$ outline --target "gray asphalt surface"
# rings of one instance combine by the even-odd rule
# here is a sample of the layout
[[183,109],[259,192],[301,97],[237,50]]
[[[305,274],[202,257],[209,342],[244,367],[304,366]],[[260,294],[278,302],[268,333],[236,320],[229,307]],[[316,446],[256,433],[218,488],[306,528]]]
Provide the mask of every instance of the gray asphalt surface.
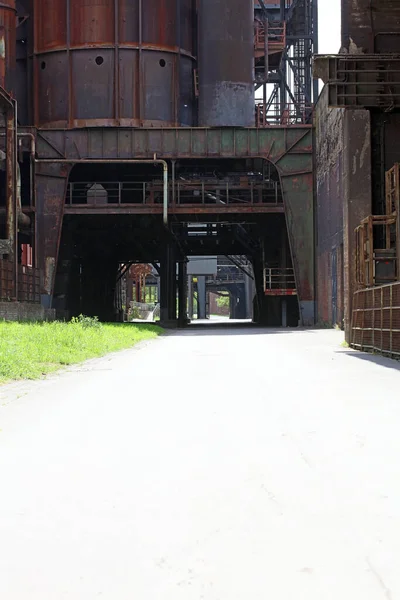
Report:
[[334,331],[266,331],[254,329],[196,329],[162,338],[143,347],[90,362],[41,382],[14,384],[0,389],[0,598],[7,600],[202,600],[395,600],[400,598],[400,376],[398,363],[341,348],[342,334]]

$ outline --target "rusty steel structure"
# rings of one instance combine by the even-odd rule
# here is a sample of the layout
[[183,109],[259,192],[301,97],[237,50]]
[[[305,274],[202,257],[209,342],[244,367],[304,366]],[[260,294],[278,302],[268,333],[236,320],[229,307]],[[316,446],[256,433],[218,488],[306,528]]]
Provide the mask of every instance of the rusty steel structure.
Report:
[[[59,0],[23,0],[16,3],[14,64],[15,84],[4,96],[12,111],[0,139],[13,180],[4,189],[3,203],[11,225],[4,232],[3,248],[13,247],[15,288],[27,254],[40,275],[40,300],[43,307],[55,309],[61,318],[81,313],[98,315],[103,319],[114,319],[121,303],[120,265],[151,264],[160,273],[161,317],[164,322],[186,323],[186,263],[189,255],[242,255],[252,264],[255,283],[254,315],[259,322],[280,325],[284,302],[286,323],[313,324],[315,299],[314,268],[313,136],[310,118],[311,53],[316,30],[311,31],[310,1],[259,4],[251,0]],[[280,78],[282,109],[279,113],[278,102],[268,105],[256,99],[260,72],[264,68],[266,87],[279,75],[278,63],[285,54],[298,75],[291,87]],[[265,273],[290,273],[290,285],[274,287],[274,294],[266,288]],[[308,37],[304,55],[293,55],[296,34]]]
[[[326,314],[330,318],[336,318],[336,310],[326,310],[330,304],[343,307],[342,316],[347,341],[356,348],[398,355],[398,297],[400,232],[399,228],[400,196],[398,163],[400,159],[399,133],[400,127],[400,7],[391,0],[342,0],[342,43],[339,55],[322,56],[314,58],[314,75],[324,80],[325,88],[316,110],[317,138],[317,222],[319,241],[317,249],[317,261],[320,266],[317,288],[319,314]],[[329,280],[330,272],[335,280],[335,286],[325,286],[323,282]],[[339,295],[337,283],[342,280]],[[336,260],[338,255],[342,256],[340,263]]]
[[16,5],[15,0],[3,0],[0,4],[0,86],[12,93],[15,83],[16,51]]
[[352,310],[351,343],[354,348],[364,351],[383,354],[392,358],[400,359],[400,281],[395,284],[373,287],[356,291],[354,295]]
[[193,125],[194,113],[193,79],[195,62],[194,53],[194,8],[191,0],[161,0],[141,1],[115,0],[104,2],[73,0],[57,2],[50,0],[36,0],[33,7],[33,32],[32,49],[34,100],[34,124],[39,127],[130,126],[138,127]]
[[318,82],[313,80],[311,66],[313,55],[318,52],[318,0],[254,0],[255,10],[255,83],[257,92],[257,122],[262,125],[269,124],[287,125],[297,123],[311,123],[313,107],[319,95]]
[[18,190],[18,168],[17,151],[18,147],[17,132],[17,105],[12,96],[15,86],[16,48],[16,33],[17,19],[16,5],[14,0],[8,0],[0,3],[0,112],[3,129],[1,133],[4,146],[1,157],[1,173],[3,185],[0,209],[0,258],[2,274],[0,285],[0,297],[16,300],[20,297],[18,286],[19,275],[18,262]]

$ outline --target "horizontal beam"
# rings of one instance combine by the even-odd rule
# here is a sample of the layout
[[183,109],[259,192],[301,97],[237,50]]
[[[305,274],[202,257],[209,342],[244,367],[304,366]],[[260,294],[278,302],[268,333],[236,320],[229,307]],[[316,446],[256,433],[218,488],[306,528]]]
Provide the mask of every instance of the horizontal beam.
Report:
[[[213,205],[189,205],[171,206],[167,209],[169,214],[259,214],[284,213],[284,209],[283,205],[254,205],[250,206],[236,205],[221,205],[217,206]],[[135,214],[162,214],[163,210],[162,204],[158,206],[142,205],[131,205],[127,206],[117,205],[113,206],[109,204],[107,205],[65,205],[65,214],[88,215],[112,215]]]
[[[212,158],[239,158],[258,157],[267,159],[274,163],[280,159],[279,171],[289,173],[310,168],[312,153],[312,125],[296,125],[292,126],[270,126],[263,129],[259,128],[159,128],[145,129],[123,128],[91,128],[68,130],[37,130],[37,156],[38,160],[49,159],[63,159],[70,161],[71,165],[84,161],[96,160],[151,159],[155,156],[159,159]],[[286,154],[291,155],[286,168],[281,158]]]

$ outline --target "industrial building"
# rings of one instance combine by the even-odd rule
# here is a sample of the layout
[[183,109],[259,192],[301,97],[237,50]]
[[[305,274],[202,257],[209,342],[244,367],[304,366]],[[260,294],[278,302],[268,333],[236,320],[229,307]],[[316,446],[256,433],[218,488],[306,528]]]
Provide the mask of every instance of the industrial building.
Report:
[[342,46],[338,55],[315,57],[314,75],[321,78],[326,85],[316,106],[314,115],[316,144],[315,163],[317,321],[344,326],[347,339],[355,348],[384,353],[394,357],[400,356],[400,325],[399,216],[399,184],[400,140],[398,135],[400,120],[400,4],[391,0],[342,0]]
[[[76,0],[7,1],[0,8],[5,51],[1,73],[5,164],[1,201],[3,208],[1,296],[7,312],[16,300],[20,311],[40,300],[41,310],[51,310],[63,318],[79,313],[99,315],[103,319],[115,319],[116,282],[121,270],[136,262],[160,265],[161,315],[163,322],[186,321],[186,261],[190,255],[244,256],[251,262],[255,283],[254,315],[258,322],[268,324],[312,325],[315,320],[312,109],[317,89],[311,75],[311,57],[316,48],[316,1],[255,2],[251,0],[108,0],[101,3]],[[176,291],[181,309],[176,315]]]
[[[84,312],[112,320],[121,315],[119,282],[134,264],[151,264],[159,276],[161,319],[166,324],[186,324],[188,311],[187,261],[192,256],[242,257],[251,267],[255,293],[252,311],[255,321],[267,325],[340,325],[357,347],[377,347],[375,331],[380,308],[380,341],[396,352],[398,256],[398,157],[399,62],[400,10],[392,0],[342,0],[342,46],[337,56],[318,56],[318,1],[314,0],[109,0],[103,2],[72,0],[8,0],[0,5],[0,97],[2,105],[0,227],[0,315],[11,318],[50,314],[65,318]],[[391,307],[379,305],[379,297],[390,298]],[[390,291],[374,292],[382,284],[391,285]],[[319,97],[319,79],[326,84]]]

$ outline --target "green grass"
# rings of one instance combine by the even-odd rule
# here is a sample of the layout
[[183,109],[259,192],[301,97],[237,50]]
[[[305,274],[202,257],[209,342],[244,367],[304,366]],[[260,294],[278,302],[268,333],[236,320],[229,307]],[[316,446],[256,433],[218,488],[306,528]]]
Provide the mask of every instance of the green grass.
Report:
[[99,357],[111,352],[132,347],[139,342],[157,337],[163,331],[159,327],[143,324],[100,324],[87,319],[82,323],[78,322],[68,323],[63,322],[41,323],[0,322],[0,384],[10,380],[25,379],[37,379],[64,366],[78,363],[90,358]]

